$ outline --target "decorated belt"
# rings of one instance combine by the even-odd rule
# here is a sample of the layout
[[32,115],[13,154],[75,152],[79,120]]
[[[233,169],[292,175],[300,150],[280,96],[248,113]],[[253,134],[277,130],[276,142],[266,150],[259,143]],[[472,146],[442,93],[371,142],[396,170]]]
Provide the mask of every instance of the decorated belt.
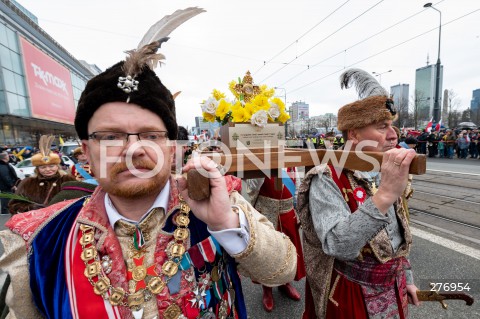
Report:
[[293,198],[283,199],[274,199],[261,195],[259,195],[257,200],[255,204],[255,208],[261,212],[275,212],[279,214],[287,213],[293,209]]
[[394,284],[396,279],[399,274],[403,273],[404,269],[404,265],[408,265],[408,261],[403,257],[393,259],[383,264],[374,259],[374,258],[370,256],[361,262],[357,261],[342,261],[335,258],[334,269],[349,280],[365,286],[390,286]]

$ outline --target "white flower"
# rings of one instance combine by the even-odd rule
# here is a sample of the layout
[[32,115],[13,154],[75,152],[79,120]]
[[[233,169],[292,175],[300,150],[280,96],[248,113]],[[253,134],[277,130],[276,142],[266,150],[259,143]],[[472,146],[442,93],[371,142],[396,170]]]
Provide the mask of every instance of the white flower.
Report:
[[268,113],[272,119],[276,120],[280,115],[280,110],[278,105],[272,102],[270,102],[270,107]]
[[268,113],[264,110],[260,110],[258,111],[252,115],[251,119],[251,123],[252,125],[256,125],[260,127],[264,127],[267,125],[268,119]]
[[206,113],[213,114],[215,114],[217,108],[219,103],[215,98],[211,97],[201,104],[202,111]]

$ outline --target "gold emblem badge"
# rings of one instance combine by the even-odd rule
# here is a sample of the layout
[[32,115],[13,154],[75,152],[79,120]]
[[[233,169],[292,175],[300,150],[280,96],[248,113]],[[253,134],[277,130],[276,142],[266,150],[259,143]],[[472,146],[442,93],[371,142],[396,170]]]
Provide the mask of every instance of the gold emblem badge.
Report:
[[182,227],[188,226],[189,223],[189,219],[188,215],[184,214],[178,214],[176,217],[176,222],[178,226],[184,226]]
[[128,305],[130,308],[133,307],[141,305],[144,301],[144,296],[143,291],[138,291],[140,292],[137,292],[128,296]]
[[215,265],[212,269],[211,273],[211,277],[212,281],[217,282],[218,282],[220,278],[219,273],[218,267],[216,266]]
[[180,308],[176,303],[172,304],[165,310],[163,314],[166,319],[178,319],[178,318],[182,313],[181,309]]
[[165,288],[165,284],[160,277],[154,277],[149,281],[148,285],[148,289],[154,294],[158,294]]
[[178,269],[178,265],[172,261],[168,260],[170,261],[165,262],[162,267],[162,273],[170,277],[171,277],[177,273]]
[[93,247],[87,247],[89,248],[85,248],[82,252],[81,257],[82,260],[87,262],[93,259],[97,256],[97,252],[95,248]]
[[96,282],[94,286],[94,290],[95,294],[99,295],[103,295],[108,289],[110,284],[110,282],[109,278],[105,277],[103,277]]
[[189,235],[189,233],[188,229],[184,228],[179,228],[174,231],[174,236],[175,240],[177,240],[181,241],[187,239]]
[[97,261],[87,265],[85,269],[84,274],[87,278],[91,278],[98,275],[100,273],[101,267],[100,263]]
[[115,306],[117,305],[123,300],[125,293],[124,289],[120,287],[116,287],[111,290],[111,295],[109,299],[110,303]]

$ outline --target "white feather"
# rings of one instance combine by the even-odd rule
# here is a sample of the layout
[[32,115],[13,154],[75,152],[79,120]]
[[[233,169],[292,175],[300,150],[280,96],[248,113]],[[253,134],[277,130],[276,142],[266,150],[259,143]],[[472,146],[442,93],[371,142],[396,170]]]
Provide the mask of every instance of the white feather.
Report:
[[354,84],[356,88],[359,98],[362,99],[371,96],[379,95],[382,96],[389,96],[388,92],[380,84],[374,77],[367,72],[361,69],[356,68],[352,68],[343,72],[340,77],[341,88],[348,88]]
[[140,42],[137,49],[143,48],[142,47],[160,39],[166,37],[179,26],[191,18],[205,11],[204,9],[196,7],[192,7],[181,10],[176,10],[173,14],[165,16],[151,27],[144,36]]

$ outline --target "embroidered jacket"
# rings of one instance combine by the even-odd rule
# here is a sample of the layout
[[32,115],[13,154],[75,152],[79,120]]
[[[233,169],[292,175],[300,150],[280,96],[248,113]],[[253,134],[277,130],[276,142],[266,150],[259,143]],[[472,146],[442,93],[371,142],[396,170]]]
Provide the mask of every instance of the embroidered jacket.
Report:
[[[332,167],[322,165],[314,168],[308,172],[299,190],[298,203],[298,212],[304,233],[304,253],[308,284],[314,301],[314,308],[305,309],[309,314],[303,318],[325,318],[327,304],[330,291],[332,272],[336,258],[326,254],[321,241],[314,226],[313,217],[309,207],[310,201],[310,189],[313,177],[318,176],[334,180],[340,194],[329,194],[333,196],[342,196],[347,203],[352,213],[356,210],[357,205],[351,188],[355,188],[358,185],[349,185],[348,178],[363,187],[372,196],[372,190],[369,184],[354,178],[354,171],[343,170],[339,179],[333,178]],[[384,264],[396,258],[403,258],[409,254],[412,239],[403,207],[400,201],[394,205],[395,209],[395,214],[400,224],[402,242],[395,252],[392,247],[392,243],[383,223],[375,233],[363,243],[360,242],[360,254],[354,257],[361,263],[364,254],[368,255],[368,262],[373,260],[377,263]],[[355,263],[354,259],[346,263],[351,265]],[[361,247],[366,241],[367,243],[363,249]],[[350,204],[355,201],[355,205]]]

